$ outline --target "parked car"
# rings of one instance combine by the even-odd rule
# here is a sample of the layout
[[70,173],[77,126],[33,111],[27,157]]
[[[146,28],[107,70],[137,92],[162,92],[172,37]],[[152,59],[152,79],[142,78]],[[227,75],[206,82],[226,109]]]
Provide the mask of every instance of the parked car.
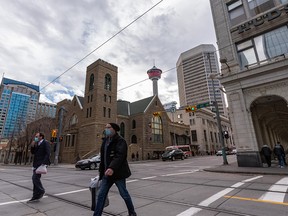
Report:
[[[217,151],[216,156],[222,156],[222,150],[218,150],[220,151]],[[229,155],[230,154],[229,151],[225,151],[226,155]]]
[[165,151],[162,155],[162,159],[163,161],[170,160],[174,161],[175,159],[179,159],[184,160],[185,156],[184,152],[180,149],[173,149]]
[[91,169],[95,169],[97,168],[99,163],[100,163],[101,157],[100,159],[100,155],[95,155],[89,158],[80,160],[76,162],[75,167],[76,168],[81,168],[79,169],[83,170],[87,168]]

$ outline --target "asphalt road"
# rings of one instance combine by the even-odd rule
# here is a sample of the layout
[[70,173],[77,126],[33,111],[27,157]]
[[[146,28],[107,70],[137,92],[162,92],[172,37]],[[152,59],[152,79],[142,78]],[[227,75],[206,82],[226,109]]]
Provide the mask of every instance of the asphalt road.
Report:
[[[288,216],[288,177],[281,175],[238,174],[216,173],[203,171],[204,168],[222,164],[222,157],[210,156],[196,157],[183,160],[171,161],[132,162],[130,166],[133,174],[127,181],[127,187],[133,199],[136,210],[139,216],[184,216],[201,215],[205,216],[246,215],[272,216],[270,215]],[[31,168],[26,166],[15,166],[0,166],[0,216],[25,216],[29,215],[44,216],[81,216],[92,216],[93,212],[89,209],[91,202],[91,197],[88,188],[91,178],[97,174],[98,170],[76,170],[72,165],[53,167],[49,168],[48,174],[42,176],[42,182],[46,190],[46,196],[37,203],[27,204],[26,201],[32,196]],[[117,189],[114,185],[109,192],[110,205],[105,208],[105,215],[127,215],[127,210],[124,202],[119,195]],[[229,163],[235,161],[235,156],[228,156]]]

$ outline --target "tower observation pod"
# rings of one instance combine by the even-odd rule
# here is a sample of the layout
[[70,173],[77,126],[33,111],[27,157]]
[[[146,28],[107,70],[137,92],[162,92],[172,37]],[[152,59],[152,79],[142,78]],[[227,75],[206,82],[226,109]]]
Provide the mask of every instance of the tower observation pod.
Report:
[[147,73],[149,77],[149,79],[153,81],[153,95],[157,95],[156,94],[158,95],[158,85],[157,83],[160,78],[161,78],[162,70],[157,68],[158,67],[153,66],[153,68],[151,68],[151,69],[147,71]]

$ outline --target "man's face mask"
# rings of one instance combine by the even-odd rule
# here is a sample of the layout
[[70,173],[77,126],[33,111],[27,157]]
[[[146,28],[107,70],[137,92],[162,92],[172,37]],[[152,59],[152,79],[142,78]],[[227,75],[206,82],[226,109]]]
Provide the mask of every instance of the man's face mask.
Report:
[[106,128],[105,131],[105,135],[107,136],[111,136],[112,134],[111,130]]
[[38,142],[39,140],[38,136],[37,138],[36,136],[34,139],[35,142]]

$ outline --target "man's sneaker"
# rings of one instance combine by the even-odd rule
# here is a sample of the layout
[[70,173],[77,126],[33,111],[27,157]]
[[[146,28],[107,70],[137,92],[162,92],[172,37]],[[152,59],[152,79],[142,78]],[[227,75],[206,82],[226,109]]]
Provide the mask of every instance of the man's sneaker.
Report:
[[38,199],[44,198],[43,197],[45,194],[45,192],[41,194]]
[[32,197],[31,199],[27,201],[27,203],[31,203],[38,202],[40,200],[38,198],[34,198]]

